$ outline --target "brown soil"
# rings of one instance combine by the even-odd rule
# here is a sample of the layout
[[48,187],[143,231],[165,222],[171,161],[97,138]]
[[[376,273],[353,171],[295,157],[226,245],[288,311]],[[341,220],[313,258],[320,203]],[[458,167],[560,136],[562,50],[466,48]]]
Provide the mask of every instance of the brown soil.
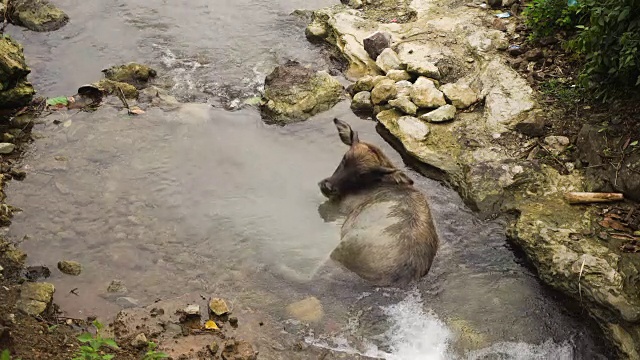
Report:
[[[576,163],[578,156],[575,146],[577,135],[584,124],[593,124],[603,127],[611,137],[627,135],[625,139],[629,142],[640,140],[640,133],[637,129],[640,122],[640,92],[621,91],[613,96],[613,100],[605,103],[593,97],[593,92],[587,91],[577,85],[579,72],[582,66],[580,57],[563,49],[563,44],[570,38],[570,34],[559,32],[553,36],[535,41],[528,40],[531,33],[520,14],[526,5],[526,1],[515,5],[510,9],[513,16],[508,19],[493,18],[490,27],[506,32],[510,47],[507,51],[509,64],[526,78],[530,84],[539,94],[539,102],[544,106],[546,134],[542,137],[550,135],[561,135],[570,138],[572,146],[560,155],[554,156],[539,147],[526,150],[536,152],[533,158],[552,166],[562,173],[567,172],[562,163]],[[514,23],[516,31],[510,34],[507,30],[508,25],[513,26]]]

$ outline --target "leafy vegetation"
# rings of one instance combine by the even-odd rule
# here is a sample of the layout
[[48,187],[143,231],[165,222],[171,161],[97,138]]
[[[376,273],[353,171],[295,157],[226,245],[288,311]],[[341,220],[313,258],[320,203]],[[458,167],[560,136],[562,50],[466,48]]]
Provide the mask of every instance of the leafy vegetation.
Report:
[[103,329],[103,325],[98,320],[94,320],[93,324],[96,329],[96,334],[95,336],[90,333],[83,333],[77,338],[81,342],[87,344],[80,347],[80,348],[72,360],[108,360],[113,359],[115,355],[109,354],[105,354],[102,350],[104,345],[115,349],[119,348],[117,344],[113,339],[105,338],[101,337],[101,330]]
[[0,360],[11,360],[11,355],[9,350],[7,349],[6,349],[1,352],[3,353],[0,353]]
[[169,357],[166,353],[155,351],[156,347],[157,349],[157,345],[153,342],[149,342],[147,351],[144,356],[143,360],[150,360],[165,359]]
[[537,40],[563,30],[569,37],[565,49],[581,56],[584,61],[584,66],[580,75],[580,84],[586,88],[598,90],[595,95],[600,98],[607,98],[616,90],[623,88],[639,88],[640,81],[640,0],[579,0],[572,5],[565,0],[531,0],[524,13],[526,23],[531,30],[530,40]]
[[531,40],[538,40],[542,38],[554,35],[559,30],[573,30],[577,19],[576,6],[569,6],[566,0],[534,0],[529,2],[523,13],[527,25],[532,31],[529,38]]

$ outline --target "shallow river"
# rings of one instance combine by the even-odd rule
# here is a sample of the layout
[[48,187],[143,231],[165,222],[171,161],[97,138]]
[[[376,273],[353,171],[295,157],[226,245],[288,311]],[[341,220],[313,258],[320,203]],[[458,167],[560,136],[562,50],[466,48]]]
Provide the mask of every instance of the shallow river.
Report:
[[[33,265],[45,264],[53,268],[59,259],[74,259],[85,265],[81,277],[69,277],[55,271],[50,280],[56,285],[56,299],[69,316],[113,316],[121,306],[105,293],[112,279],[121,279],[129,290],[127,296],[143,304],[185,293],[218,294],[229,298],[235,307],[251,310],[303,337],[312,345],[388,359],[596,359],[601,348],[581,316],[564,309],[556,294],[542,288],[532,272],[523,266],[507,246],[501,222],[479,222],[452,190],[406,169],[430,200],[443,245],[430,274],[410,290],[375,289],[359,281],[318,278],[305,283],[299,279],[311,277],[337,243],[340,223],[327,214],[316,182],[332,173],[344,151],[331,120],[337,116],[351,123],[363,139],[379,145],[400,165],[402,159],[376,133],[374,123],[354,117],[346,102],[303,123],[284,127],[264,126],[256,109],[248,107],[233,112],[225,110],[220,102],[256,94],[264,77],[278,62],[291,58],[320,67],[327,66],[320,50],[304,40],[304,21],[289,15],[294,9],[327,6],[335,1],[193,0],[188,1],[142,0],[101,2],[60,0],[55,2],[69,14],[72,22],[57,32],[41,34],[10,28],[10,33],[22,43],[33,71],[31,78],[43,96],[73,95],[78,86],[101,78],[100,69],[122,62],[137,61],[153,65],[178,98],[192,102],[173,112],[153,109],[134,119],[107,105],[92,113],[61,112],[50,116],[34,130],[44,137],[36,141],[24,163],[30,174],[25,181],[10,183],[9,202],[25,210],[16,216],[10,234],[17,238],[29,235],[24,244]],[[308,328],[294,326],[284,307],[309,296],[317,297],[325,312],[321,320]]]

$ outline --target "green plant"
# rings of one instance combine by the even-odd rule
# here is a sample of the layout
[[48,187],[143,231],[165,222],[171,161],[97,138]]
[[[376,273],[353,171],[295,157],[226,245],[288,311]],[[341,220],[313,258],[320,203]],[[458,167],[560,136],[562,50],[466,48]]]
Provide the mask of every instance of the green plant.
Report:
[[96,334],[95,336],[90,333],[83,333],[77,338],[80,342],[88,344],[80,347],[73,360],[109,360],[115,357],[114,355],[108,354],[103,354],[100,349],[105,345],[115,349],[119,348],[116,342],[112,339],[101,337],[101,331],[104,327],[97,319],[92,322],[96,329]]
[[157,349],[157,345],[153,342],[149,342],[147,351],[144,356],[143,360],[148,360],[165,359],[169,357],[166,353],[162,352],[155,351],[156,347]]
[[528,4],[523,13],[527,26],[532,30],[528,40],[537,40],[554,34],[559,30],[572,30],[577,21],[576,6],[569,6],[566,0],[533,0]]
[[[11,360],[11,355],[9,350],[7,349],[6,349],[1,352],[3,353],[0,353],[0,360]],[[19,360],[21,359],[16,359]]]
[[585,66],[580,78],[581,83],[587,87],[598,88],[597,98],[606,96],[609,91],[608,85],[617,84],[625,86],[640,86],[640,0],[580,0],[577,12],[579,26],[577,36],[568,43],[568,48],[584,56],[585,60]]

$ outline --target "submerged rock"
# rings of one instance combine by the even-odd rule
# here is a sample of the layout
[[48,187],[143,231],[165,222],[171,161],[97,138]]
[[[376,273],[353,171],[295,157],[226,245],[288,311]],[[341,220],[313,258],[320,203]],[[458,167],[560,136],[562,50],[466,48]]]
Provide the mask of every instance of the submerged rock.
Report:
[[125,309],[138,307],[139,305],[139,301],[133,298],[129,297],[118,297],[115,301],[116,304]]
[[456,107],[452,105],[447,104],[442,106],[435,110],[429,112],[421,116],[420,119],[436,123],[448,121],[453,120],[455,116],[456,112]]
[[60,261],[57,265],[58,268],[61,272],[66,274],[75,276],[79,275],[82,271],[82,265],[79,263],[75,261]]
[[21,311],[32,316],[39,316],[45,313],[50,308],[55,290],[54,286],[49,283],[23,283],[20,288],[20,295],[16,303],[16,307]]
[[66,25],[69,20],[68,15],[58,8],[46,0],[11,0],[10,3],[12,10],[10,20],[17,25],[23,26],[32,31],[44,32],[57,30]]
[[131,62],[127,64],[115,66],[102,70],[106,79],[121,83],[126,83],[134,86],[138,89],[144,88],[151,79],[157,76],[157,72],[149,66]]
[[91,85],[95,86],[102,90],[105,94],[112,95],[117,95],[121,89],[126,99],[135,99],[138,97],[139,93],[135,86],[127,83],[122,82],[118,82],[111,80],[107,79],[103,79]]
[[289,315],[295,318],[300,321],[307,322],[317,322],[321,320],[324,315],[322,305],[318,299],[314,297],[309,297],[294,303],[288,305],[286,309]]
[[425,108],[435,108],[446,105],[444,94],[437,89],[433,81],[424,77],[420,77],[412,86],[411,95],[411,99],[418,107]]
[[251,344],[245,341],[232,339],[226,341],[223,346],[221,354],[222,360],[256,360],[258,357],[258,351],[255,350]]
[[110,284],[108,285],[107,290],[108,293],[121,293],[123,294],[128,292],[128,290],[124,284],[123,281],[119,280],[112,280]]
[[343,91],[342,85],[325,71],[315,72],[293,61],[289,61],[284,65],[278,66],[265,78],[265,103],[262,107],[263,118],[268,122],[284,125],[290,123],[304,120],[316,114],[331,108],[341,99]]
[[363,40],[363,45],[366,52],[367,52],[371,59],[377,59],[378,57],[385,49],[390,48],[392,38],[390,34],[386,32],[376,32],[371,35]]

